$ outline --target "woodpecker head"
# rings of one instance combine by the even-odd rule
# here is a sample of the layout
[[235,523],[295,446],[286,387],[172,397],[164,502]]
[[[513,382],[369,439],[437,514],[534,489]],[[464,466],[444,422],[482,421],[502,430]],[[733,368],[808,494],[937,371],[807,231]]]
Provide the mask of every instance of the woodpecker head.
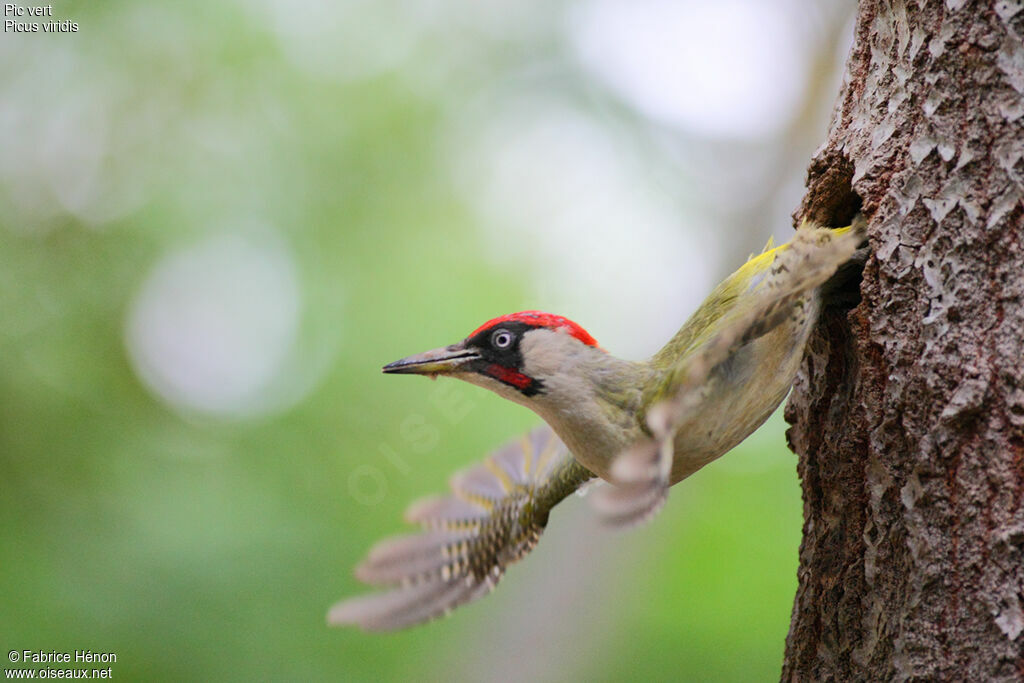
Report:
[[[383,367],[385,373],[418,374],[430,376],[448,375],[487,388],[510,400],[537,409],[539,403],[572,398],[570,385],[579,380],[584,368],[596,358],[607,357],[594,338],[575,322],[563,317],[537,311],[524,311],[495,318],[485,323],[472,332],[461,342],[398,360]],[[571,394],[563,397],[559,395],[567,391]]]

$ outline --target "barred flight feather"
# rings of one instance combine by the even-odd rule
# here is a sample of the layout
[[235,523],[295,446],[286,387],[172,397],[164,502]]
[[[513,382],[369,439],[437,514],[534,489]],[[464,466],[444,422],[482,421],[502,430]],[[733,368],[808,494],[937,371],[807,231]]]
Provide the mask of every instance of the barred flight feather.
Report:
[[425,532],[387,539],[376,544],[357,568],[356,577],[364,583],[397,587],[387,591],[361,596],[336,604],[327,615],[330,624],[355,624],[366,630],[393,630],[436,618],[491,591],[501,578],[507,566],[529,553],[537,544],[552,507],[594,476],[577,462],[550,429],[543,426],[498,450],[487,460],[454,476],[451,481],[453,496],[428,498],[415,503],[406,511],[406,520],[423,526]]

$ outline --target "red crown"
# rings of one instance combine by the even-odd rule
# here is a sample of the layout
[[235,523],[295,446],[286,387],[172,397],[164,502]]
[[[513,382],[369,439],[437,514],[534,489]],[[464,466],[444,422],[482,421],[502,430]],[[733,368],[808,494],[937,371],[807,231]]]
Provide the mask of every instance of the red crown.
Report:
[[598,347],[597,341],[582,327],[568,318],[539,311],[524,311],[500,316],[485,323],[471,333],[468,337],[473,337],[481,332],[503,323],[518,322],[533,326],[554,329],[564,328],[574,337],[589,346]]

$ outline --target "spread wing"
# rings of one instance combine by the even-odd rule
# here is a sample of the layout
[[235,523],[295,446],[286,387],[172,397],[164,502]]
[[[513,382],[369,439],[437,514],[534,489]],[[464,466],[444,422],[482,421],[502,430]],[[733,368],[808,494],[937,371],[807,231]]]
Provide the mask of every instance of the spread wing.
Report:
[[492,591],[508,565],[529,554],[540,538],[551,508],[594,476],[577,462],[547,426],[538,428],[498,450],[481,463],[455,475],[450,482],[452,494],[424,499],[412,504],[405,513],[407,521],[421,525],[422,532],[386,539],[376,544],[354,573],[362,582],[391,588],[338,602],[328,613],[329,625],[356,625],[367,631],[387,631],[411,626],[443,615]]
[[[842,265],[849,262],[864,239],[866,227],[860,216],[851,227],[836,230],[804,225],[789,243],[754,258],[721,285],[718,299],[733,299],[733,305],[720,322],[689,330],[686,325],[679,336],[682,348],[668,349],[676,356],[675,365],[667,374],[669,379],[661,389],[661,400],[655,400],[645,416],[652,437],[636,444],[618,458],[611,469],[616,487],[605,487],[594,496],[595,502],[606,521],[615,526],[627,526],[647,520],[661,508],[667,495],[676,432],[701,406],[702,401],[715,392],[716,384],[727,374],[726,364],[742,347],[796,316],[798,325],[813,324],[807,317],[817,311],[805,305],[814,290],[828,282]],[[702,310],[692,318],[700,324]]]

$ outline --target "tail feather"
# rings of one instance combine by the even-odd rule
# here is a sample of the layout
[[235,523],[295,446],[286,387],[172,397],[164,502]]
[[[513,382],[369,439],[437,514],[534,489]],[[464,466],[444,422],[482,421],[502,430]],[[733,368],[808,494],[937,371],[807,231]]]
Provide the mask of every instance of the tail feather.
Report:
[[666,435],[659,439],[647,439],[637,444],[616,459],[612,467],[613,486],[602,487],[594,496],[594,504],[605,523],[612,527],[623,528],[631,527],[650,519],[661,509],[667,498],[669,486],[667,465],[671,464],[671,438]]
[[657,482],[638,482],[602,487],[595,499],[594,505],[601,516],[603,522],[612,527],[624,529],[638,525],[650,519],[659,512],[667,499],[668,486]]

